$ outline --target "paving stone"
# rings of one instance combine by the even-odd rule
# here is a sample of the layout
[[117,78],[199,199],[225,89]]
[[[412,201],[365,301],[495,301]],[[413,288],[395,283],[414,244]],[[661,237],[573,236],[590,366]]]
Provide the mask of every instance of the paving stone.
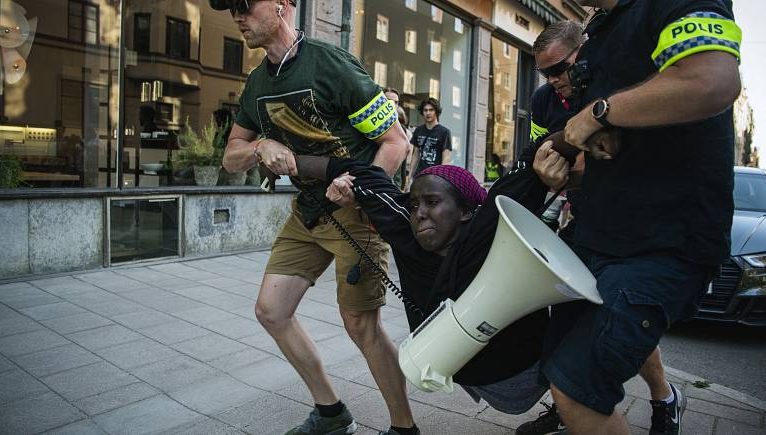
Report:
[[296,310],[298,314],[318,320],[335,324],[342,327],[343,323],[337,306],[333,306],[307,299],[303,299]]
[[129,433],[133,434],[152,433],[159,433],[181,425],[197,421],[201,416],[177,403],[168,397],[160,395],[138,402],[98,415],[93,418],[96,423],[108,433]]
[[189,340],[172,345],[173,348],[194,358],[203,361],[210,361],[219,357],[248,349],[248,346],[216,334],[209,335]]
[[147,307],[128,301],[124,301],[117,304],[111,302],[101,303],[88,307],[88,309],[99,314],[109,318],[114,316],[146,310]]
[[53,393],[47,393],[40,396],[13,402],[0,406],[0,432],[11,434],[36,433],[59,427],[80,420],[85,417],[80,411]]
[[361,354],[360,350],[358,348],[348,336],[344,334],[317,343],[317,347],[319,351],[323,363],[327,365],[334,365],[338,363],[352,358]]
[[[422,418],[417,419],[417,423],[420,429],[423,433],[446,434],[508,434],[508,428],[496,425],[492,423],[474,419],[458,414],[452,414],[436,408],[432,413]],[[379,422],[376,428],[385,429],[387,425],[385,422],[381,427]]]
[[119,304],[126,300],[108,291],[106,291],[99,288],[95,290],[67,295],[63,297],[69,301],[80,306],[86,307],[90,307],[105,303]]
[[762,417],[760,413],[704,401],[692,398],[688,398],[688,402],[687,409],[699,412],[705,414],[723,418],[737,422],[744,423],[747,425],[754,426],[761,424]]
[[715,431],[715,435],[762,435],[766,432],[766,428],[761,424],[756,427],[741,422],[724,419],[718,419]]
[[107,391],[113,390],[118,387],[137,382],[135,378],[129,374],[105,362],[100,362],[94,364],[72,369],[52,375],[44,377],[40,379],[52,389],[71,401]]
[[33,281],[35,285],[49,293],[60,297],[64,297],[68,295],[90,291],[99,290],[99,288],[91,284],[72,277],[62,277],[67,279],[66,281],[62,281],[55,283],[39,284],[39,281]]
[[245,434],[245,433],[228,424],[205,417],[203,419],[189,424],[179,426],[163,433],[166,435],[207,435],[214,434],[218,435],[227,434]]
[[138,382],[122,386],[105,392],[75,400],[73,404],[89,415],[93,416],[108,411],[161,394],[158,390],[143,382]]
[[651,421],[652,411],[650,403],[647,399],[637,398],[634,403],[630,406],[626,415],[629,424],[646,429],[649,429],[651,425]]
[[222,375],[199,381],[169,393],[172,398],[192,409],[206,415],[221,412],[242,405],[268,393],[240,382],[227,375]]
[[697,388],[690,385],[685,391],[687,398],[693,398],[705,401],[738,408],[758,412],[760,411],[756,408],[746,403],[741,402],[722,395],[706,388]]
[[209,286],[197,286],[172,290],[173,293],[192,299],[200,301],[211,298],[216,298],[221,297],[226,295],[227,293],[213,287]]
[[237,341],[241,342],[265,352],[276,355],[282,355],[282,353],[278,346],[272,337],[259,325],[256,331],[256,334],[237,339]]
[[269,357],[269,358],[259,361],[247,366],[231,371],[230,374],[235,378],[249,385],[265,390],[275,392],[300,380],[299,376],[293,367],[286,361],[276,357]]
[[175,313],[174,316],[185,320],[191,323],[202,326],[221,321],[229,321],[237,319],[238,317],[218,308],[207,306],[201,307],[185,311]]
[[242,316],[249,319],[255,318],[254,309],[254,301],[250,298],[235,294],[225,293],[223,295],[213,298],[203,299],[202,302],[209,305],[220,308],[226,311],[233,312],[237,309],[237,313]]
[[132,370],[133,374],[139,378],[165,392],[176,390],[185,386],[222,373],[217,370],[186,356],[180,356],[178,357],[161,361]]
[[118,367],[125,369],[129,369],[180,356],[179,353],[153,340],[141,337],[140,339],[119,345],[101,349],[94,351],[100,356]]
[[713,429],[715,422],[715,418],[712,416],[703,414],[693,411],[688,410],[683,414],[682,425],[682,432],[695,435],[709,435],[713,433]]
[[148,336],[164,344],[171,344],[210,334],[210,331],[182,320],[173,320],[175,321],[154,326],[140,330],[141,334]]
[[2,300],[3,303],[11,307],[19,310],[27,308],[50,304],[64,302],[61,298],[39,290],[31,291],[27,293],[14,296],[6,297]]
[[83,312],[81,313],[42,321],[42,323],[49,328],[61,334],[66,334],[100,327],[112,324],[110,320],[96,314],[87,312]]
[[122,294],[127,298],[135,302],[150,308],[167,313],[175,313],[205,306],[196,301],[155,288],[142,289]]
[[239,317],[229,320],[225,320],[212,323],[205,325],[206,328],[213,331],[230,338],[237,339],[252,335],[256,331],[261,328],[260,324],[254,320],[250,320]]
[[148,309],[131,313],[118,315],[111,318],[112,320],[122,325],[131,329],[137,330],[172,322],[177,320],[177,319],[168,315],[155,310]]
[[[493,423],[497,425],[506,427],[514,430],[527,421],[532,421],[538,418],[541,412],[545,411],[545,408],[539,403],[525,413],[517,415],[503,413],[487,405],[484,410],[475,417],[479,420]],[[549,399],[546,403],[550,403]]]
[[[330,381],[333,387],[341,399],[345,403],[354,403],[355,399],[373,390],[369,387],[343,379],[331,376]],[[306,385],[300,381],[278,391],[278,394],[309,406],[314,406],[314,401]]]
[[164,280],[153,282],[153,286],[166,290],[171,290],[190,287],[200,285],[195,281],[177,277],[171,277],[171,278]]
[[219,289],[228,290],[229,288],[247,285],[247,283],[239,280],[227,277],[220,277],[212,279],[200,281],[208,286],[214,287]]
[[91,364],[101,361],[100,358],[89,351],[71,343],[66,345],[21,356],[13,357],[14,361],[25,370],[34,375],[40,377]]
[[22,309],[20,311],[31,318],[40,321],[68,316],[85,312],[84,309],[68,302],[60,302],[56,303],[43,305]]
[[86,418],[86,419],[46,432],[47,435],[92,435],[107,434],[103,430],[98,427],[92,420]]
[[137,290],[152,287],[151,282],[146,282],[125,277],[117,277],[117,278],[100,282],[95,285],[107,291],[120,294]]
[[[353,416],[360,424],[377,429],[384,430],[388,428],[390,424],[390,417],[384,399],[378,390],[373,390],[357,398],[351,403],[347,404]],[[434,430],[428,422],[427,418],[438,410],[435,407],[410,400],[410,406],[415,420],[423,433],[431,433],[435,434],[448,433],[466,433],[482,434],[485,427],[493,428],[498,426],[452,413],[443,412],[442,419],[449,416],[448,422],[454,422],[458,420],[472,421],[478,423],[475,429],[466,431],[454,431]],[[426,423],[425,429],[421,424]]]
[[315,342],[320,342],[327,339],[339,336],[347,337],[345,328],[332,323],[325,322],[298,315],[297,317],[301,324],[306,330]]
[[6,358],[2,356],[0,356],[0,373],[10,370],[14,370],[16,368],[14,364],[9,360]]
[[0,404],[29,397],[37,396],[49,391],[48,388],[33,377],[20,370],[16,369],[0,373]]
[[162,281],[174,278],[174,276],[144,267],[137,267],[135,268],[114,270],[115,273],[121,276],[125,276],[137,281],[153,284],[159,281]]
[[246,350],[222,356],[208,362],[209,365],[228,373],[237,369],[247,366],[256,362],[274,356],[270,354],[253,348],[247,348]]
[[265,394],[264,396],[236,408],[214,415],[216,419],[223,421],[247,433],[260,434],[276,434],[283,433],[302,422],[308,415],[312,408],[292,401],[273,394]]
[[453,393],[436,393],[426,392],[415,389],[409,396],[411,400],[426,404],[446,410],[459,413],[471,417],[475,417],[487,407],[486,402],[476,403],[463,389],[456,385]]
[[7,356],[11,357],[34,352],[59,346],[66,344],[70,344],[70,342],[60,335],[46,329],[23,333],[0,338],[0,352]]
[[99,349],[137,340],[141,338],[139,334],[119,325],[110,325],[102,327],[68,334],[67,338],[88,349],[92,350]]
[[11,315],[3,314],[0,318],[0,337],[35,331],[45,328],[40,323],[36,322],[29,318],[12,311]]

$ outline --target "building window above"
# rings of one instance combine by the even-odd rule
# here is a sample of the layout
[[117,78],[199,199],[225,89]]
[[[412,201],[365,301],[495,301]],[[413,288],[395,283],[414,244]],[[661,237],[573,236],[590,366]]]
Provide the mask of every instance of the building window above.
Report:
[[511,77],[509,72],[505,71],[503,71],[501,77],[501,83],[504,88],[509,89],[510,89],[511,83]]
[[89,44],[98,44],[99,22],[99,11],[98,6],[75,0],[70,0],[68,14],[68,39],[78,42]]
[[463,34],[464,30],[464,25],[463,21],[459,18],[455,17],[454,26],[454,30],[456,33]]
[[376,61],[374,65],[374,76],[373,78],[376,83],[382,87],[387,87],[387,64],[380,62]]
[[223,71],[234,74],[242,74],[243,45],[242,41],[240,41],[228,38],[224,38],[223,63]]
[[190,22],[184,21],[169,17],[167,19],[166,44],[166,52],[169,57],[179,59],[190,59]]
[[388,18],[384,16],[379,14],[377,17],[377,28],[376,35],[377,39],[381,41],[388,42],[389,22]]
[[416,74],[413,72],[405,69],[403,74],[404,78],[403,83],[403,93],[410,94],[415,94],[416,84]]
[[453,86],[452,89],[452,103],[453,107],[461,107],[461,90],[458,86]]
[[442,23],[443,17],[443,11],[435,5],[431,5],[431,13],[432,21],[436,22],[437,23]]
[[510,45],[504,42],[502,43],[503,51],[503,56],[510,59],[511,49]]
[[150,53],[151,29],[151,15],[144,13],[137,13],[134,17],[133,42],[133,48],[136,52],[143,53]]
[[405,51],[412,53],[417,53],[417,30],[405,30]]
[[405,0],[405,7],[412,10],[413,11],[417,11],[417,0]]
[[441,62],[441,48],[442,46],[441,41],[432,40],[430,43],[430,60],[439,63]]
[[429,96],[434,98],[438,100],[440,96],[440,81],[437,79],[431,78],[429,81]]
[[457,49],[453,50],[453,69],[456,71],[461,71],[462,67],[462,54],[461,50]]

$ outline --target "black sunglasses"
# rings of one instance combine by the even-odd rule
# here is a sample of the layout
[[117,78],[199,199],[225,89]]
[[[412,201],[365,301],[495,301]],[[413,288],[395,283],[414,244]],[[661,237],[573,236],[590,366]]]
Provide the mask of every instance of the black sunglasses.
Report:
[[572,65],[572,64],[567,61],[580,47],[579,44],[560,61],[548,67],[544,68],[536,68],[538,72],[542,75],[547,79],[551,76],[558,76],[567,71]]

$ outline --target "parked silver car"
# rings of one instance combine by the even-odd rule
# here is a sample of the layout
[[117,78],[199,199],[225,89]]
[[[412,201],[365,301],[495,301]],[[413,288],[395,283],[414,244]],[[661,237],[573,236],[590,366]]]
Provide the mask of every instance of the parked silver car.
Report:
[[734,193],[735,209],[731,234],[731,256],[722,266],[720,273],[712,282],[701,302],[697,318],[740,323],[750,325],[766,326],[766,171],[762,169],[743,167],[735,167],[735,183]]

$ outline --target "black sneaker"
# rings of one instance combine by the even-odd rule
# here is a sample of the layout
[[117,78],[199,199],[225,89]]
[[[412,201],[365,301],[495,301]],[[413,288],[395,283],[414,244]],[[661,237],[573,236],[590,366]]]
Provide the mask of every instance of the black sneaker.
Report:
[[674,395],[674,399],[670,404],[663,401],[650,401],[653,412],[651,420],[652,422],[650,430],[650,435],[663,435],[667,434],[676,435],[681,435],[681,420],[686,407],[686,398],[673,384],[669,384]]
[[566,428],[562,421],[561,421],[555,404],[549,405],[544,402],[539,402],[547,409],[539,413],[539,416],[536,420],[527,422],[518,427],[516,430],[516,435],[538,435],[555,434],[565,430]]
[[357,428],[357,424],[354,420],[348,408],[344,406],[343,411],[338,416],[332,417],[322,417],[319,413],[316,407],[312,410],[308,417],[301,425],[294,428],[287,432],[286,435],[338,435],[351,434],[355,432]]
[[[383,431],[379,431],[378,434],[381,435],[400,435],[400,433],[394,429],[392,428],[387,429],[389,430]],[[419,428],[416,427],[415,430],[418,435],[420,434]]]

